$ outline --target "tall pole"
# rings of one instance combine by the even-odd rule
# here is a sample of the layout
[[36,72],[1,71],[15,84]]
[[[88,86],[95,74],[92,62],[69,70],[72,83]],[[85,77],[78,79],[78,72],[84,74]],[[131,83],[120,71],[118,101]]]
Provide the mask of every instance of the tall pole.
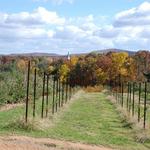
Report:
[[71,88],[71,77],[69,77],[69,98],[71,101],[71,91],[72,93]]
[[135,102],[135,90],[134,92],[135,88],[135,83],[133,81],[133,93],[132,91],[133,95],[132,106],[132,116],[134,116],[134,112]]
[[122,108],[124,105],[124,83],[122,81]]
[[130,81],[130,90],[129,94],[130,92],[129,97],[129,112],[131,112],[131,105],[132,93],[132,83]]
[[35,108],[36,96],[36,72],[37,74],[36,69],[35,67],[34,74],[34,95],[33,108],[33,117],[35,117]]
[[27,81],[27,85],[26,98],[26,108],[25,119],[26,124],[28,120],[28,110],[29,96],[29,86],[30,72],[30,60],[28,63],[28,70]]
[[49,101],[48,103],[49,93],[48,94],[49,90],[49,75],[47,75],[47,84],[46,88],[47,86],[46,94],[47,92],[46,99],[46,118],[48,115],[48,105]]
[[59,87],[59,107],[61,107],[61,87],[60,78],[58,79],[59,85],[58,83]]
[[119,73],[119,102],[121,105],[121,95],[120,97],[121,93],[121,75]]
[[128,81],[127,88],[127,104],[126,102],[127,109],[128,111],[129,105],[129,92],[130,86]]
[[52,114],[54,114],[55,110],[55,76],[53,76],[53,96],[52,109]]
[[64,82],[62,82],[62,97],[61,106],[63,106],[64,102]]
[[139,95],[138,108],[138,122],[140,122],[140,117],[141,105],[141,83],[139,83]]
[[43,119],[44,115],[44,103],[45,91],[45,73],[44,71],[43,82],[43,86],[42,99],[42,111],[41,116]]
[[146,105],[147,101],[146,103],[147,99],[147,82],[145,82],[145,90],[144,103],[144,120],[143,125],[145,130],[146,126],[146,115],[147,107]]
[[57,113],[58,105],[58,73],[56,76],[56,100],[55,105],[56,103],[55,109],[56,107],[56,111]]
[[68,100],[68,77],[66,80],[66,101],[65,102],[69,101]]

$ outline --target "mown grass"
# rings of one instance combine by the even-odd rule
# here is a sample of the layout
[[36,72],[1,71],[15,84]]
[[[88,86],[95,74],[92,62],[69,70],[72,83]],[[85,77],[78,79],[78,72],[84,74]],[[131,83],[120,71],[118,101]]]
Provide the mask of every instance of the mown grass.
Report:
[[[18,108],[4,112],[0,112],[0,134],[11,134],[15,133],[15,134],[32,136],[37,137],[46,137],[66,140],[85,143],[91,144],[102,145],[114,148],[126,150],[144,150],[149,149],[148,146],[137,142],[134,138],[135,134],[133,129],[119,113],[116,109],[114,105],[107,99],[105,94],[101,93],[91,93],[79,92],[74,101],[69,104],[70,106],[66,107],[66,111],[65,108],[52,118],[50,115],[49,121],[46,121],[45,124],[50,124],[50,126],[41,130],[32,128],[27,129],[12,125],[18,118],[22,117],[24,110],[23,108]],[[41,107],[39,101],[39,108]],[[40,110],[39,113],[40,115]],[[38,116],[37,119],[38,121]]]
[[[135,122],[136,121],[141,127],[142,128],[143,128],[143,124],[144,112],[144,92],[141,93],[140,108],[140,122],[138,123],[138,113],[139,105],[138,107],[139,103],[138,105],[139,101],[139,96],[138,94],[140,93],[136,92],[135,91],[134,100],[134,119],[136,118]],[[150,98],[147,96],[146,104],[147,102],[146,106],[147,110],[146,108],[146,127],[149,131],[150,129]],[[123,96],[123,105],[125,106],[123,106],[126,111],[130,114],[130,117],[131,118],[133,118],[132,115],[133,98],[133,92],[132,90],[131,96],[131,100],[130,109],[131,107],[130,113],[129,112],[127,108],[127,93],[124,93]],[[122,95],[121,93],[117,95],[119,95],[119,97],[118,101],[120,101],[120,106],[121,104],[122,99]],[[113,97],[116,99],[116,96]],[[150,93],[146,94],[148,95]],[[109,94],[111,94],[110,92]]]

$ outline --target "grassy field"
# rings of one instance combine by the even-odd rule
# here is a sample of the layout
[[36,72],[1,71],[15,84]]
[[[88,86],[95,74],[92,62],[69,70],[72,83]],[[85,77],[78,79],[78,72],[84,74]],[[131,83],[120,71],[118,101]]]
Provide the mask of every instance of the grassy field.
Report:
[[[130,97],[127,98],[127,94],[128,93],[124,93],[123,96],[123,107],[125,111],[126,109],[126,112],[129,108],[127,110],[127,106],[129,107],[128,105],[130,105],[130,113],[129,112],[128,110],[129,115],[130,114],[130,118],[134,118],[137,124],[138,124],[143,128],[143,124],[144,112],[144,99],[145,93],[143,91],[141,92],[140,105],[140,122],[138,123],[138,117],[139,101],[139,95],[138,91],[135,91],[134,98],[134,117],[132,117],[133,97],[133,92],[132,90],[131,97],[131,103],[127,105],[127,100],[128,98],[128,101],[130,101]],[[146,115],[146,128],[149,128],[150,130],[150,95],[148,92],[147,95],[146,108],[147,106]],[[122,101],[122,93],[118,93],[118,102],[117,101],[116,97],[116,93],[114,91],[114,97],[116,101],[118,103],[121,105]],[[111,93],[109,92],[109,94],[113,94]],[[125,89],[126,91],[128,90],[126,89]]]
[[[143,144],[136,142],[135,136],[135,131],[129,126],[125,120],[120,114],[112,103],[107,99],[107,95],[103,93],[86,93],[80,90],[74,97],[72,101],[68,104],[59,112],[53,117],[50,114],[49,119],[44,119],[42,122],[38,117],[33,121],[29,121],[32,123],[26,128],[22,128],[17,118],[22,118],[24,111],[23,107],[15,108],[15,109],[3,112],[0,112],[0,134],[2,135],[7,134],[11,135],[12,134],[26,135],[36,137],[47,137],[72,141],[85,143],[99,145],[103,145],[108,147],[121,149],[126,150],[145,150],[150,148],[148,143]],[[45,126],[42,128],[36,128],[36,124],[40,124]],[[42,102],[38,102],[38,106],[40,109],[40,103]],[[40,116],[40,111],[38,111],[38,115]],[[30,111],[30,116],[32,113]]]

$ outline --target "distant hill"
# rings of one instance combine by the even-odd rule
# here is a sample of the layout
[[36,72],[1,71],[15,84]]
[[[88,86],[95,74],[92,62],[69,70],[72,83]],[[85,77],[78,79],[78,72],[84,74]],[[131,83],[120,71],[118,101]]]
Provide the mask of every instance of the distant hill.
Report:
[[23,53],[21,54],[11,54],[8,56],[21,56],[32,57],[30,56],[39,57],[56,57],[63,56],[58,54],[52,53]]
[[106,49],[102,50],[97,50],[92,52],[94,53],[101,54],[105,54],[109,52],[125,52],[129,54],[129,55],[133,55],[138,51],[132,51],[119,49]]
[[[42,53],[35,52],[31,53],[24,53],[16,54],[18,53],[14,54],[2,55],[0,53],[0,56],[8,56],[15,57],[19,56],[32,57],[51,57],[55,58],[55,57],[59,58],[62,57],[66,57],[66,55],[62,55],[54,53]],[[75,53],[70,55],[74,56],[78,56],[85,55],[91,53],[101,54],[105,54],[109,52],[126,52],[130,55],[134,55],[137,51],[131,51],[127,50],[117,49],[113,48],[115,49],[110,49],[98,50],[92,51],[88,53]]]

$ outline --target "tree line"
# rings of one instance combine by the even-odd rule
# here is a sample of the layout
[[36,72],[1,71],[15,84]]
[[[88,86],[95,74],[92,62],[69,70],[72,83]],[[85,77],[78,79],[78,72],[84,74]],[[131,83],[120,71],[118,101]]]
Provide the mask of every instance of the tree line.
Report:
[[115,53],[117,52],[110,52],[106,54],[98,54],[92,53],[85,55],[72,55],[70,60],[67,59],[67,57],[60,57],[56,58],[48,57],[43,57],[11,56],[1,56],[0,59],[0,104],[7,103],[14,103],[22,101],[25,99],[25,95],[27,72],[27,66],[29,59],[31,63],[31,80],[33,80],[34,73],[35,67],[37,71],[37,78],[38,82],[37,89],[39,96],[41,96],[42,90],[42,76],[44,71],[47,74],[52,75],[56,74],[59,76],[61,83],[68,81],[70,85],[75,86],[73,85],[78,85],[83,87],[108,84],[112,84],[114,82],[119,82],[120,79],[123,82],[132,81],[136,81],[140,82],[149,81],[150,77],[150,64],[149,66],[150,58],[150,52],[146,51],[139,51],[134,55],[130,55],[125,52]]

